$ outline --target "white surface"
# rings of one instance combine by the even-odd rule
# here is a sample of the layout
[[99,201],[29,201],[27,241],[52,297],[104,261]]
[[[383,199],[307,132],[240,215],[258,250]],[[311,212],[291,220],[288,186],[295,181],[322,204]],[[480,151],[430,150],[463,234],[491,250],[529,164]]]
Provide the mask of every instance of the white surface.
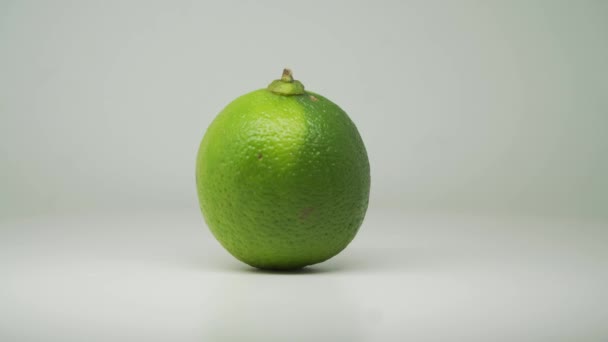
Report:
[[606,290],[608,283],[607,225],[597,222],[481,217],[470,215],[414,215],[372,208],[356,240],[342,254],[327,262],[290,275],[258,271],[241,264],[226,253],[212,237],[197,211],[150,212],[19,219],[0,223],[0,341],[418,341],[604,341],[608,339]]

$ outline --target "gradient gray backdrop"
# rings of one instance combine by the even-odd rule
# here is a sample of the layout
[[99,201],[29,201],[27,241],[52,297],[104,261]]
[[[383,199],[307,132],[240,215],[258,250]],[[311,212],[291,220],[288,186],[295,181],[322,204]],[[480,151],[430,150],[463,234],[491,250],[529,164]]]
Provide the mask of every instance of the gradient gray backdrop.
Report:
[[607,217],[608,207],[608,2],[598,1],[427,2],[354,1],[332,2],[179,1],[151,2],[5,1],[0,2],[0,211],[1,217],[103,209],[197,207],[193,176],[194,160],[200,139],[214,116],[237,95],[266,86],[287,65],[306,86],[340,104],[356,122],[367,145],[372,167],[372,206],[389,206],[412,210],[469,210]]

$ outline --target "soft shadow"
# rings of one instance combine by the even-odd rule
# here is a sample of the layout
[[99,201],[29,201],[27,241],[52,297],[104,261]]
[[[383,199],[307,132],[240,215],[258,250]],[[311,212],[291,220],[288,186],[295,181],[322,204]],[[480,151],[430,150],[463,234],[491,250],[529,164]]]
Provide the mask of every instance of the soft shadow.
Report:
[[437,267],[437,256],[432,256],[428,252],[416,251],[406,248],[352,248],[344,251],[340,254],[325,262],[314,266],[320,271],[335,273],[375,273],[379,272],[384,273],[392,273],[409,272],[419,270],[429,270]]
[[260,275],[286,275],[284,276],[309,275],[333,272],[334,270],[318,266],[322,264],[320,264],[309,266],[303,268],[292,270],[281,270],[259,269],[248,265],[240,261],[229,255],[205,255],[207,256],[196,257],[190,264],[191,266],[199,270],[223,273],[259,274]]
[[271,270],[261,269],[250,267],[245,266],[243,270],[245,272],[257,274],[276,275],[306,275],[326,273],[331,272],[331,270],[321,268],[314,266],[308,266],[303,268],[292,270]]
[[272,270],[258,269],[245,264],[228,255],[209,255],[194,262],[194,267],[201,270],[224,273],[239,273],[264,275],[307,276],[325,274],[354,273],[396,273],[422,271],[428,271],[442,267],[442,264],[454,256],[440,255],[431,251],[407,248],[360,248],[348,248],[338,255],[327,261],[295,270]]
[[423,269],[431,269],[436,267],[436,256],[432,257],[428,252],[424,253],[421,251],[416,252],[410,249],[402,248],[351,248],[344,251],[338,255],[327,261],[295,270],[270,270],[258,269],[235,261],[230,267],[230,271],[236,272],[266,275],[311,275],[341,273],[392,273],[405,272]]

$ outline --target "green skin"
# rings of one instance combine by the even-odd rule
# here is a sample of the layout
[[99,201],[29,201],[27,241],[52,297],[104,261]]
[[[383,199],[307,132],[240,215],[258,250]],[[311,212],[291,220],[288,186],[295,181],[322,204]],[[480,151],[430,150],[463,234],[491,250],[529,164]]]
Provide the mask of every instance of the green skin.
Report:
[[200,207],[207,223],[216,239],[236,258],[256,268],[283,270],[295,269],[324,261],[336,255],[352,241],[362,223],[368,204],[370,184],[369,162],[363,142],[354,124],[343,110],[326,98],[308,91],[286,71],[281,80],[274,81],[270,86],[239,97],[227,106],[210,125],[201,143],[197,158],[196,177]]

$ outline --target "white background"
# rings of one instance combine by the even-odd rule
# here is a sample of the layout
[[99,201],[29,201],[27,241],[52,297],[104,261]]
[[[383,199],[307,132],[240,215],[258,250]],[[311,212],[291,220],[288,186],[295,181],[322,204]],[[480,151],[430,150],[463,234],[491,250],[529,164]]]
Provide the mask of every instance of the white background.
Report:
[[[601,341],[608,338],[606,309],[608,189],[608,4],[600,1],[425,2],[149,1],[1,1],[0,6],[0,328],[0,337],[6,341],[185,340],[307,340],[331,337],[335,340],[470,340]],[[366,143],[373,172],[369,215],[353,245],[333,260],[296,275],[257,273],[233,260],[213,239],[200,217],[194,184],[194,161],[200,140],[213,117],[236,96],[264,87],[285,67],[290,67],[307,88],[330,98],[349,113]]]

